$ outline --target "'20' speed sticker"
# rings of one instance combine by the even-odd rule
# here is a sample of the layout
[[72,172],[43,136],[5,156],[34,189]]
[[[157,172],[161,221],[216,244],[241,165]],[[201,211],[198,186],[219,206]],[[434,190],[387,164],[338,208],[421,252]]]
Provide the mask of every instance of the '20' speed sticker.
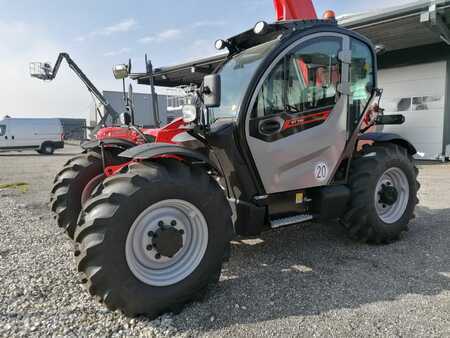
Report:
[[328,177],[329,173],[329,171],[328,166],[326,162],[320,162],[315,166],[314,175],[316,180],[320,182],[326,181]]

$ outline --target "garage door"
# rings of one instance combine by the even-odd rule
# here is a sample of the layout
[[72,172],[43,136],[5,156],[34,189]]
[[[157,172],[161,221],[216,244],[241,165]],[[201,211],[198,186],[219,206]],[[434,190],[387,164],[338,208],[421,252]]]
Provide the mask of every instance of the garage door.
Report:
[[403,114],[406,118],[406,123],[400,126],[385,126],[384,131],[399,134],[413,143],[419,152],[424,154],[424,159],[438,159],[442,153],[444,124],[445,90],[446,72],[446,61],[412,66],[381,70],[379,72],[380,87],[384,89],[382,107],[386,109],[386,114]]

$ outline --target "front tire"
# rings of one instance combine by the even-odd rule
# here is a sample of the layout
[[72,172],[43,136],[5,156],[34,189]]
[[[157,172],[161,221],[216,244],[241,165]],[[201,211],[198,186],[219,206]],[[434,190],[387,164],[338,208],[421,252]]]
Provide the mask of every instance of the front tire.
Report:
[[214,180],[202,170],[172,159],[165,159],[155,163],[138,163],[130,165],[128,172],[113,176],[104,181],[101,194],[90,200],[84,208],[75,236],[78,247],[75,254],[83,285],[90,293],[112,310],[120,309],[128,316],[145,315],[154,318],[165,312],[179,312],[186,303],[203,298],[209,284],[218,282],[224,255],[228,248],[232,235],[231,210],[223,192]]
[[376,144],[372,146],[365,146],[361,154],[353,162],[351,166],[349,182],[351,190],[351,199],[350,206],[342,222],[349,232],[350,236],[358,241],[379,244],[392,242],[398,239],[403,231],[407,230],[408,224],[413,217],[415,208],[418,203],[417,193],[420,185],[417,181],[418,171],[413,162],[412,156],[408,154],[406,149],[395,144],[389,143]]

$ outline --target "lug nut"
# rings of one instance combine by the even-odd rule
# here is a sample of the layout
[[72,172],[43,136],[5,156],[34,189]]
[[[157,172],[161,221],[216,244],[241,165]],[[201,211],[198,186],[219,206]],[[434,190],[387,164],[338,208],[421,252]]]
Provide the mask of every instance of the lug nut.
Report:
[[158,225],[161,229],[164,225],[164,222],[163,221],[159,221],[158,224]]
[[177,223],[176,220],[172,220],[171,222],[171,226],[176,226]]
[[158,253],[154,256],[156,257],[154,258],[159,260],[161,258],[161,254]]
[[149,231],[148,234],[149,237],[153,237],[154,236],[154,232],[153,231]]
[[151,251],[153,248],[153,246],[151,245],[149,245],[145,248],[149,251]]
[[180,229],[179,232],[179,234],[183,235],[185,232],[183,229]]

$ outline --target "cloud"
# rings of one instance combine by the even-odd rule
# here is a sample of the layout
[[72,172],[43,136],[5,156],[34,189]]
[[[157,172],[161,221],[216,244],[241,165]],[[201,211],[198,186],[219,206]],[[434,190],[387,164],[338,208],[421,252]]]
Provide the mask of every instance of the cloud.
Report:
[[127,32],[133,29],[137,24],[136,20],[132,18],[130,18],[117,23],[117,24],[106,27],[99,33],[102,35],[110,35],[114,33],[121,32]]
[[223,53],[223,51],[217,51],[214,46],[214,42],[209,40],[203,39],[199,39],[194,41],[193,42],[189,47],[186,52],[188,58],[193,59],[202,58]]
[[138,40],[141,43],[145,43],[143,44],[154,42],[162,42],[168,40],[173,40],[179,38],[182,34],[181,30],[177,29],[168,29],[168,30],[161,32],[157,35],[144,37]]
[[137,21],[133,18],[129,18],[121,21],[115,24],[96,30],[89,33],[85,36],[79,36],[74,39],[79,42],[84,42],[85,40],[99,36],[108,36],[112,35],[116,33],[123,33],[128,32],[134,29],[138,25]]
[[131,50],[130,48],[121,48],[121,49],[113,51],[111,51],[104,53],[104,56],[115,56],[125,54],[129,54]]
[[214,27],[223,26],[227,23],[224,21],[199,21],[195,23],[192,26],[195,28]]
[[88,116],[88,109],[92,101],[90,95],[77,77],[69,70],[64,63],[55,81],[45,82],[29,77],[29,62],[34,61],[49,61],[54,63],[59,51],[71,49],[65,42],[60,43],[51,39],[46,29],[38,25],[32,25],[19,21],[10,20],[4,21],[0,20],[0,54],[2,58],[2,75],[7,78],[10,85],[3,86],[0,92],[0,100],[2,104],[0,111],[0,116],[7,115],[18,117],[71,117]]

